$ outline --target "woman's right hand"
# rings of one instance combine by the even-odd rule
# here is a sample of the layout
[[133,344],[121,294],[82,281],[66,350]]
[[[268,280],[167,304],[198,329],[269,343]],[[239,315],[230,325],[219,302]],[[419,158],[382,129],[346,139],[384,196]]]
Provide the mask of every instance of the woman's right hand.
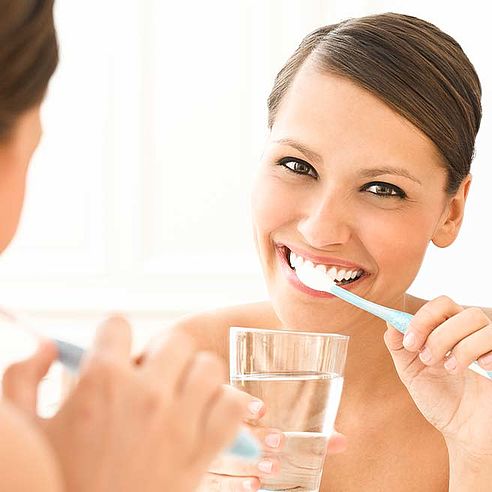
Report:
[[[283,433],[277,429],[261,427],[261,419],[267,410],[261,400],[248,396],[250,400],[248,406],[249,414],[245,424],[262,445],[263,454],[259,459],[254,461],[241,459],[227,454],[221,454],[213,461],[200,485],[198,492],[249,492],[259,490],[262,478],[274,478],[280,471],[280,455],[283,449],[285,439]],[[330,455],[345,451],[346,446],[346,439],[344,435],[334,432],[328,441],[327,451]]]

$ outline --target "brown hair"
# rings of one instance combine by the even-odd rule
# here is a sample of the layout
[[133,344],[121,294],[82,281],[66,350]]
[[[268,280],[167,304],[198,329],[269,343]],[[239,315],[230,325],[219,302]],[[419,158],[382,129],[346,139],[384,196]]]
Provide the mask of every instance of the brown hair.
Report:
[[18,116],[42,101],[50,78],[55,70],[58,62],[58,49],[53,17],[53,0],[0,0],[0,140],[5,139],[14,125]]
[[382,100],[426,134],[438,148],[448,172],[447,193],[454,194],[464,178],[468,175],[474,154],[474,146],[481,119],[481,86],[473,65],[455,40],[430,23],[414,17],[395,13],[387,13],[353,19],[320,28],[305,37],[298,48],[277,75],[272,91],[268,99],[269,127],[273,125],[279,105],[301,66],[309,59],[317,69],[349,78]]

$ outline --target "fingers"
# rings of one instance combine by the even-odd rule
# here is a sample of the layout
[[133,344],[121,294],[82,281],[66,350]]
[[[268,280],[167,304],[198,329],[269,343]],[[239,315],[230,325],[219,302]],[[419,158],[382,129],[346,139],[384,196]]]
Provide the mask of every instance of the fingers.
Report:
[[[403,346],[410,352],[419,352],[418,357],[424,365],[431,366],[441,363],[449,373],[454,374],[466,368],[474,361],[478,359],[484,369],[490,369],[492,365],[492,356],[488,357],[492,351],[492,322],[481,309],[475,307],[463,308],[447,297],[443,296],[427,303],[416,313],[402,342]],[[385,339],[388,346],[392,343],[396,349],[397,343],[396,336],[388,330]]]
[[52,342],[48,340],[42,340],[39,345],[35,353],[29,358],[23,361],[15,363],[7,368],[4,374],[2,383],[4,396],[21,409],[31,414],[36,414],[37,394],[39,383],[57,357],[57,352],[56,345]]
[[[204,443],[211,455],[216,457],[208,467],[209,472],[220,475],[248,477],[246,476],[267,477],[275,476],[280,470],[280,457],[285,439],[283,433],[275,429],[265,428],[249,428],[250,432],[262,446],[263,454],[259,459],[250,460],[237,457],[224,450],[224,446],[229,447],[236,436],[240,428],[238,419],[230,419],[231,412],[230,401],[226,401],[232,395],[226,391],[226,397],[217,406],[216,410],[208,423],[204,437]],[[236,415],[240,417],[241,411]],[[223,452],[217,456],[218,451]]]
[[245,409],[244,420],[251,424],[256,424],[264,416],[266,412],[266,408],[263,401],[247,393],[236,387],[226,385],[228,390],[234,392],[243,404]]
[[117,316],[113,316],[106,320],[98,329],[90,352],[98,354],[103,353],[107,356],[113,357],[121,361],[129,361],[132,341],[131,328],[129,324],[123,317]]
[[403,339],[403,344],[406,349],[413,352],[418,351],[422,347],[428,336],[435,328],[464,309],[449,298],[445,296],[441,296],[427,303],[419,309],[410,323],[408,330]]
[[270,478],[276,476],[280,470],[280,462],[279,457],[272,455],[263,457],[257,461],[250,461],[239,458],[223,453],[214,460],[209,467],[209,473],[216,475],[223,476],[245,477]]
[[453,348],[452,352],[447,358],[443,366],[452,374],[459,372],[468,367],[470,364],[478,359],[480,362],[480,357],[484,355],[484,351],[487,354],[492,348],[492,327],[489,323],[489,325],[467,337],[461,341]]
[[480,364],[480,366],[484,369],[488,371],[492,371],[492,351],[489,352],[483,355],[478,358],[477,359]]
[[207,461],[207,465],[218,453],[231,444],[238,432],[245,412],[244,402],[239,399],[237,393],[227,386],[223,386],[211,405],[203,423],[202,442],[199,446],[203,460]]
[[246,492],[257,491],[260,487],[260,480],[256,477],[250,476],[252,477],[236,477],[224,475],[220,475],[209,473],[204,478],[197,492]]
[[[246,393],[228,385],[222,386],[224,392],[221,396],[223,399],[223,403],[228,399],[232,399],[236,401],[240,412],[238,416],[241,422],[250,422],[258,417],[258,407],[260,413],[264,413],[265,409],[262,401],[257,399]],[[279,453],[283,448],[285,443],[285,436],[280,430],[272,428],[260,426],[254,426],[242,423],[260,444],[264,453],[265,454]],[[220,409],[215,415],[216,421],[211,420],[208,424],[212,429],[205,427],[208,432],[217,432],[213,429],[214,425],[220,425]],[[232,443],[232,437],[236,436],[236,432],[231,438],[228,444]],[[212,414],[218,408],[213,408],[210,413]],[[254,408],[255,412],[253,414],[250,407]],[[250,405],[253,401],[254,405]]]
[[422,362],[427,365],[433,365],[441,361],[452,351],[444,365],[453,372],[460,364],[454,364],[454,358],[459,362],[469,361],[465,367],[482,355],[492,349],[492,329],[490,325],[490,321],[484,313],[479,308],[467,308],[442,323],[430,333],[421,350],[419,356]]
[[186,373],[192,365],[196,352],[196,347],[193,339],[189,336],[182,333],[172,333],[166,337],[160,338],[158,343],[152,347],[145,357],[139,364],[143,373],[147,376],[159,380],[160,384],[165,385],[169,388],[171,395],[175,395],[181,392],[184,386],[187,375]]
[[[183,387],[180,392],[181,414],[186,421],[189,430],[193,436],[198,436],[206,423],[209,412],[214,412],[218,410],[214,406],[214,399],[222,397],[222,385],[226,378],[225,364],[216,356],[207,352],[200,352],[195,357],[183,383]],[[232,415],[236,414],[236,408],[231,408]],[[215,437],[220,440],[220,435]],[[240,416],[236,418],[240,420]]]
[[387,330],[384,335],[384,339],[387,346],[390,351],[398,351],[404,348],[403,343],[403,334],[387,322]]
[[327,454],[337,454],[345,451],[347,447],[347,440],[344,435],[334,431],[330,437],[327,444]]

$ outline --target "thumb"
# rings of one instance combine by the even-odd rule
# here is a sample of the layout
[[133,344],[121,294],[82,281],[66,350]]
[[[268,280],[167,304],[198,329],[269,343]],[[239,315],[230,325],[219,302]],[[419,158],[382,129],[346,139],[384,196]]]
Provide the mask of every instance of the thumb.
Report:
[[32,415],[36,415],[37,394],[38,386],[41,380],[46,374],[57,356],[57,349],[55,344],[49,340],[41,340],[35,353],[29,358],[11,365],[5,370],[2,381],[2,386],[3,396],[16,406],[21,409]]
[[[415,361],[420,362],[418,356],[418,352],[410,352],[405,349],[403,345],[403,339],[404,335],[387,322],[387,329],[384,335],[384,340],[392,358],[396,369],[401,379]],[[418,364],[419,368],[420,364]]]
[[387,331],[385,332],[384,337],[385,343],[390,352],[398,351],[404,348],[403,345],[403,336],[405,336],[390,324],[391,323],[386,322],[387,327]]

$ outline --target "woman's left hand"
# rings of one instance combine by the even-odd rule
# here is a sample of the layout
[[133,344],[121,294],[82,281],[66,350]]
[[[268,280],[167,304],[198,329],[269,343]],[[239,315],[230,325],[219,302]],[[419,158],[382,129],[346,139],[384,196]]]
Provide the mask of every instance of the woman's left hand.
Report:
[[411,323],[405,337],[390,325],[385,335],[385,341],[393,359],[398,374],[420,411],[429,422],[442,433],[447,443],[458,447],[472,456],[492,458],[492,381],[466,368],[474,361],[478,360],[483,369],[492,370],[492,322],[481,309],[475,307],[463,308],[447,297],[442,296],[427,303],[419,309]]

